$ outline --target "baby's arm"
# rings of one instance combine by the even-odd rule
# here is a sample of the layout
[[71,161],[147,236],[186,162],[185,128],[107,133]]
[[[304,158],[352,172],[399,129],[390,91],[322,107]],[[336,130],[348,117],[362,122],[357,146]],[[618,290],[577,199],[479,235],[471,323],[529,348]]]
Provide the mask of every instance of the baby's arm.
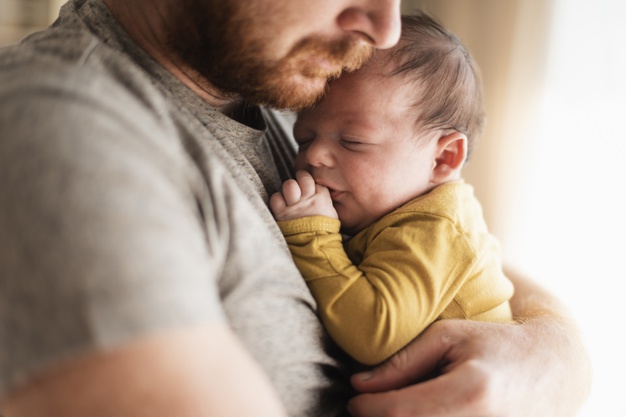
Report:
[[[351,240],[351,244],[360,238],[369,241],[357,243],[351,251],[358,260],[358,266],[354,264],[343,248],[338,221],[320,216],[310,216],[305,219],[279,222],[295,261],[318,304],[319,313],[326,328],[336,343],[357,361],[367,365],[376,364],[386,359],[408,343],[451,306],[461,308],[452,300],[468,280],[474,281],[470,286],[477,289],[473,264],[483,258],[468,247],[466,239],[448,239],[456,233],[454,225],[435,216],[425,215],[426,232],[412,224],[416,221],[414,215],[395,215],[365,235],[359,235]],[[480,303],[469,303],[484,310],[502,304],[510,297],[510,285],[494,277],[488,292],[480,292]],[[471,309],[464,313],[460,311],[449,317],[466,317],[465,313],[477,313]],[[437,247],[437,257],[430,253]],[[460,265],[464,266],[463,271],[457,270]]]
[[282,192],[277,192],[272,195],[270,199],[270,206],[275,217],[279,221],[290,220],[317,215],[338,219],[338,215],[334,207],[327,187],[315,183],[311,174],[305,171],[297,171],[296,178],[285,181],[282,188]]

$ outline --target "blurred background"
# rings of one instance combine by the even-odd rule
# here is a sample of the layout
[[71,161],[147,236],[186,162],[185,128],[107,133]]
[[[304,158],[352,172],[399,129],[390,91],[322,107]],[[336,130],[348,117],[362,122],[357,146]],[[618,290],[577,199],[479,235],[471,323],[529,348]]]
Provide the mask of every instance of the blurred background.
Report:
[[[476,151],[465,171],[466,180],[473,184],[482,203],[490,230],[501,240],[506,262],[541,283],[559,296],[576,317],[592,357],[594,369],[594,384],[592,393],[579,417],[626,417],[626,397],[621,379],[626,375],[626,343],[621,322],[621,303],[626,287],[626,185],[626,135],[624,131],[626,104],[626,1],[617,0],[403,0],[404,12],[420,7],[430,12],[461,38],[477,59],[483,75],[488,121]],[[16,42],[27,34],[45,27],[56,17],[63,0],[0,0],[0,46]]]
[[58,14],[59,7],[67,1],[65,0],[0,0],[0,47],[9,44],[16,42],[27,34],[45,27],[55,19]]

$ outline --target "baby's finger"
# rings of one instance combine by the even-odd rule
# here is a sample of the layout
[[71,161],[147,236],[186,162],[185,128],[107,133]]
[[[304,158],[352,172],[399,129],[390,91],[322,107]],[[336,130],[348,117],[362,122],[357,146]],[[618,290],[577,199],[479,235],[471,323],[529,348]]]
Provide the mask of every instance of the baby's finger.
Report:
[[309,197],[314,195],[316,191],[316,185],[315,181],[309,172],[300,170],[296,172],[296,179],[300,187],[301,191],[303,197]]
[[281,214],[285,209],[287,205],[283,196],[281,192],[276,192],[270,197],[270,201],[269,201],[272,212],[275,216]]
[[298,202],[301,198],[302,194],[300,186],[296,180],[290,179],[285,181],[283,185],[282,191],[284,199],[287,206],[292,205]]
[[330,195],[330,191],[326,186],[322,185],[316,183],[315,186],[316,193],[319,194],[323,195],[329,199],[330,200],[331,199]]

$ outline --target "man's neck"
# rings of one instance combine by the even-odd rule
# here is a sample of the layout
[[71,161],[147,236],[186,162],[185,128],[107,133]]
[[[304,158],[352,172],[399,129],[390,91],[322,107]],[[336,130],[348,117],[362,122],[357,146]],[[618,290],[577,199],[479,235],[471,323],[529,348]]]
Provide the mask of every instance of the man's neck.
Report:
[[149,55],[200,97],[221,112],[232,117],[242,105],[240,100],[236,100],[223,94],[206,79],[180,60],[178,56],[169,49],[165,22],[167,11],[163,9],[164,2],[157,0],[142,1],[138,0],[133,1],[123,0],[103,0],[118,22],[127,32],[132,39]]

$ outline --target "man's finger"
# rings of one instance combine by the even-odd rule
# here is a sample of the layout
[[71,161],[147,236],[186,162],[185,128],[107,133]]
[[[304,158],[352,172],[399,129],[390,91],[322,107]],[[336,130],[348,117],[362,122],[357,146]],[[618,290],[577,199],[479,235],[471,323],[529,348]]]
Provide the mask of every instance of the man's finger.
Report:
[[487,411],[480,408],[484,403],[481,396],[483,392],[481,384],[471,382],[475,374],[460,369],[453,373],[443,375],[428,381],[406,387],[402,389],[378,393],[370,393],[358,395],[349,401],[348,408],[353,417],[375,417],[395,415],[403,415],[415,417],[462,417],[478,415],[489,415]]
[[369,371],[356,374],[351,379],[352,384],[358,392],[376,392],[397,389],[425,379],[433,374],[448,353],[448,337],[444,335],[445,329],[440,329],[442,322],[436,322],[417,338],[381,365]]

